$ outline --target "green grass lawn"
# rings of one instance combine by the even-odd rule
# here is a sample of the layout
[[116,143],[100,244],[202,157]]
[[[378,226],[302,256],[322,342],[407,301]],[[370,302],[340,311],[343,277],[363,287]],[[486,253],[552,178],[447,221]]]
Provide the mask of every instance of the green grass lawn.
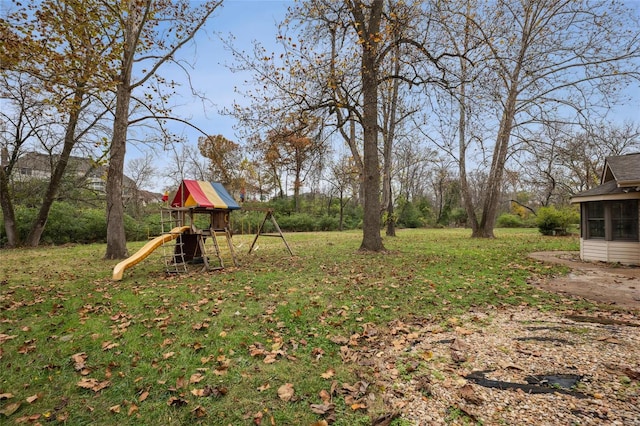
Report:
[[[543,237],[534,230],[496,230],[496,240],[471,240],[469,230],[400,230],[396,238],[385,238],[386,254],[358,253],[361,232],[286,234],[295,256],[290,258],[280,238],[260,238],[257,252],[246,255],[253,236],[234,236],[240,266],[222,271],[165,276],[159,253],[126,272],[123,281],[113,282],[110,274],[117,261],[103,261],[105,245],[83,245],[0,251],[0,423],[57,421],[75,425],[88,424],[176,425],[181,424],[250,425],[293,424],[310,425],[324,418],[315,404],[327,404],[327,393],[331,397],[334,425],[370,424],[372,418],[385,413],[381,402],[369,403],[366,410],[337,389],[364,379],[358,366],[344,361],[340,343],[372,326],[383,329],[390,320],[417,316],[447,326],[447,319],[472,309],[485,309],[507,305],[525,305],[547,310],[565,308],[556,296],[535,290],[525,282],[532,276],[564,272],[562,268],[539,264],[527,258],[528,252],[544,250],[578,250],[577,237]],[[144,243],[131,243],[131,254]]]

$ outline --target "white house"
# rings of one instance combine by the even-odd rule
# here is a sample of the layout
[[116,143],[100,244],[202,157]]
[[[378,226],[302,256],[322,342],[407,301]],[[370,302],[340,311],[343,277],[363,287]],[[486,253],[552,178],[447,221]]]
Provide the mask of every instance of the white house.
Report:
[[582,260],[592,261],[615,262],[631,265],[640,265],[640,238],[639,234],[640,222],[639,206],[640,202],[640,153],[607,157],[605,163],[600,185],[594,188],[577,194],[571,198],[571,203],[580,203],[581,221],[580,255]]

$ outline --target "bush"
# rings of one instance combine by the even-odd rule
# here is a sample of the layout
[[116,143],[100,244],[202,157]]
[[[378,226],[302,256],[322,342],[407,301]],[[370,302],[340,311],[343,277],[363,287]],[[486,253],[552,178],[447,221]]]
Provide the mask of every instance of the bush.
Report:
[[497,226],[500,228],[519,228],[524,226],[524,223],[521,217],[517,215],[505,213],[498,217],[497,222]]
[[[105,213],[103,209],[81,209],[65,202],[54,202],[51,207],[45,228],[40,239],[41,244],[89,243],[106,241],[106,224]],[[20,205],[15,208],[18,238],[22,241],[26,239],[30,231],[33,221],[38,213],[38,209]],[[6,237],[2,237],[0,244],[6,244]],[[0,225],[4,230],[4,223],[0,221]]]
[[548,207],[543,207],[538,210],[536,218],[536,223],[539,230],[543,235],[567,235],[571,225],[579,223],[579,214],[575,209],[566,207],[559,210],[552,206]]
[[327,215],[322,215],[318,220],[317,229],[321,231],[333,231],[338,230],[339,226],[339,218]]
[[280,216],[276,219],[281,229],[294,232],[308,232],[316,230],[316,221],[311,215],[304,213],[296,213],[286,216]]
[[411,202],[406,202],[401,208],[399,216],[397,221],[398,225],[403,227],[410,228],[418,228],[424,226],[424,220],[422,219],[420,210]]

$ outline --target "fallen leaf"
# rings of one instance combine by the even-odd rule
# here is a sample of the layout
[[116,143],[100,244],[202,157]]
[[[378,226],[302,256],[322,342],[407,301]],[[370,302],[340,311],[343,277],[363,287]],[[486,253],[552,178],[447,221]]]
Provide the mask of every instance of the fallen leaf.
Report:
[[329,340],[341,346],[343,346],[349,343],[349,339],[343,336],[333,336],[329,337]]
[[175,352],[168,352],[164,354],[163,355],[163,359],[168,359],[174,356],[175,354]]
[[195,417],[198,418],[202,418],[207,416],[206,410],[201,406],[200,405],[191,410],[191,414]]
[[273,353],[268,353],[265,357],[263,361],[266,364],[271,364],[276,362],[277,360],[277,354]]
[[85,352],[81,352],[75,354],[71,356],[71,358],[74,363],[74,368],[76,371],[80,371],[84,369],[86,363],[87,355]]
[[189,404],[187,403],[189,402],[182,398],[176,397],[170,397],[167,403],[168,406],[179,407],[183,406]]
[[397,413],[390,413],[386,414],[374,419],[371,424],[373,426],[389,426],[393,420],[394,420],[400,416],[400,413],[395,412]]
[[101,345],[102,350],[105,351],[115,348],[119,346],[119,343],[112,342],[110,341],[105,341],[107,342],[103,342]]
[[36,401],[40,398],[42,397],[42,393],[37,393],[39,394],[36,394],[26,398],[26,401],[31,404],[32,403]]
[[321,376],[322,378],[327,379],[332,378],[335,374],[335,370],[330,368],[326,372],[321,374]]
[[361,409],[366,409],[367,407],[365,403],[359,402],[357,403],[355,403],[351,404],[350,408],[354,411]]
[[98,392],[103,389],[110,386],[110,381],[106,380],[101,382],[94,378],[84,378],[76,384],[78,386],[87,389],[89,389],[97,393]]
[[469,350],[469,345],[464,342],[461,340],[456,338],[451,344],[450,347],[453,350],[462,352],[465,351]]
[[311,424],[311,426],[328,426],[328,425],[327,421],[323,419],[324,420],[320,420]]
[[0,400],[10,399],[14,397],[14,395],[10,393],[3,393],[1,394],[0,395]]
[[139,411],[139,407],[137,405],[133,404],[131,404],[128,410],[128,411],[127,415],[130,416],[135,413]]
[[335,404],[331,403],[327,403],[329,404],[311,404],[310,407],[312,412],[316,414],[319,414],[325,416],[329,415],[335,408]]
[[204,375],[199,373],[192,374],[189,380],[189,384],[194,384],[198,383],[204,379],[205,377]]
[[4,343],[4,342],[9,340],[14,339],[19,336],[15,335],[0,334],[0,344]]
[[186,388],[188,385],[187,381],[185,380],[184,376],[181,376],[176,379],[176,389]]
[[474,333],[474,331],[473,330],[462,327],[457,327],[453,330],[458,334],[463,335],[470,335]]
[[143,391],[145,392],[142,392],[138,399],[140,403],[141,402],[142,402],[148,398],[149,394],[149,392],[147,391]]
[[472,385],[466,383],[459,391],[460,395],[463,399],[472,404],[479,405],[484,402],[483,398],[476,393]]
[[32,339],[31,340],[25,341],[23,345],[19,348],[17,352],[21,354],[26,354],[35,350],[36,348],[35,341],[36,340]]
[[321,348],[317,347],[312,350],[312,354],[318,361],[325,353],[325,351]]
[[112,413],[120,413],[121,410],[121,406],[119,405],[114,405],[109,408],[109,411]]
[[290,401],[293,397],[294,393],[294,389],[293,384],[289,383],[285,383],[285,384],[279,387],[277,392],[280,399],[284,401]]
[[21,405],[20,401],[15,403],[10,403],[5,406],[0,410],[0,414],[2,414],[8,417],[15,413],[20,407]]
[[261,392],[262,392],[270,388],[270,384],[269,383],[265,383],[257,388],[258,391]]
[[205,389],[192,389],[191,392],[191,394],[198,397],[202,397],[205,396]]
[[331,398],[331,395],[324,389],[319,392],[319,396],[325,404],[330,402]]

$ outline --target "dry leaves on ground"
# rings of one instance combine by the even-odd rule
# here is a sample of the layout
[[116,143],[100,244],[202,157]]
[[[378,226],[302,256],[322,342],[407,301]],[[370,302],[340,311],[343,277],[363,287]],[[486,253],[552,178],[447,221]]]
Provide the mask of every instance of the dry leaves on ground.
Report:
[[[372,377],[376,388],[385,389],[382,398],[389,412],[400,412],[402,417],[419,425],[441,424],[456,418],[491,424],[534,424],[538,425],[585,424],[640,425],[640,318],[632,314],[599,314],[616,319],[605,324],[568,319],[566,315],[541,312],[527,307],[473,312],[460,318],[452,318],[446,327],[425,319],[391,322],[389,330],[365,333],[341,347],[342,359],[366,367],[363,376]],[[531,377],[562,374],[579,377],[579,382],[571,389],[563,389],[556,384],[546,388],[544,381],[531,382]],[[472,377],[486,377],[486,383],[508,383],[511,390],[480,386]],[[532,393],[539,390],[546,393]]]

